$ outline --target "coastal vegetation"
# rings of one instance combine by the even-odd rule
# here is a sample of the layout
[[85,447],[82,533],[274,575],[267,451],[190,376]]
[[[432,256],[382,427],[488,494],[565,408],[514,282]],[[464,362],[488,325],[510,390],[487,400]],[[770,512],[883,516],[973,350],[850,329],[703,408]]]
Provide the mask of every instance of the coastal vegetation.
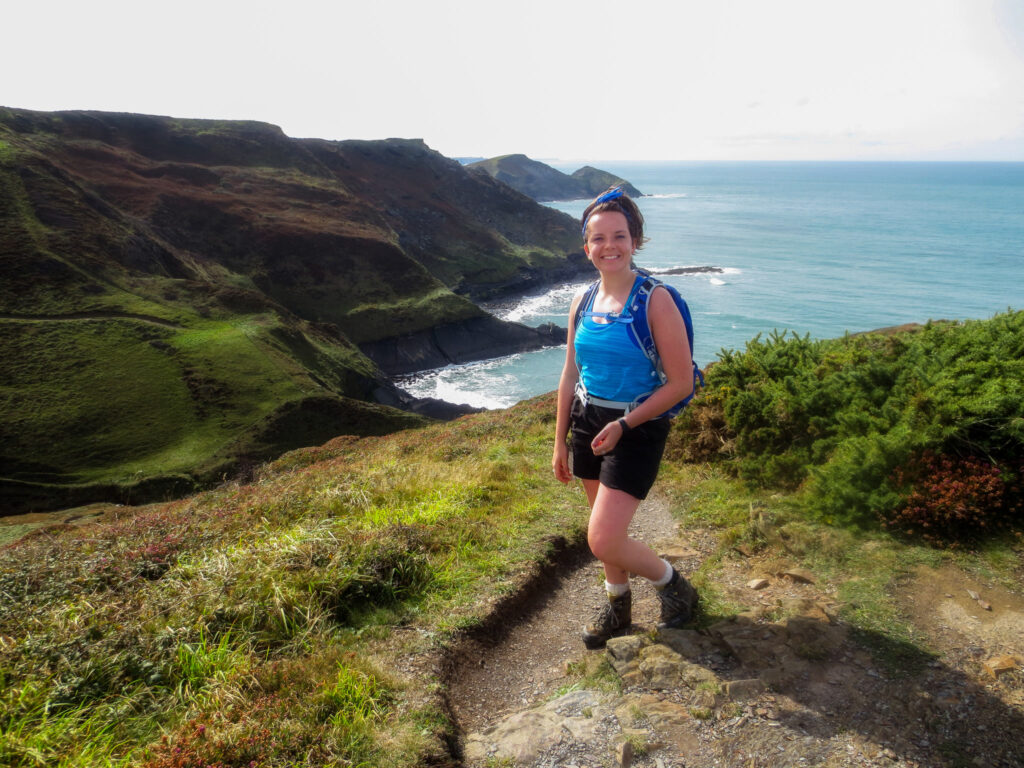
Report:
[[742,352],[726,351],[708,373],[708,394],[685,413],[679,451],[691,458],[730,457],[740,477],[757,487],[804,488],[808,511],[826,523],[877,525],[953,545],[1006,528],[1020,521],[1024,475],[1024,312],[1009,312],[985,321],[939,322],[901,333],[872,333],[821,341],[774,332],[768,339],[754,338]]
[[[96,509],[99,523],[42,527],[0,550],[0,763],[15,766],[231,766],[452,764],[455,734],[444,700],[444,657],[460,637],[495,619],[508,597],[585,542],[585,505],[580,490],[559,485],[549,472],[554,398],[550,394],[508,408],[375,437],[341,436],[319,447],[298,449],[258,468],[251,483],[231,483],[177,502]],[[948,561],[1019,590],[1024,580],[1020,509],[1024,312],[968,323],[936,323],[917,329],[818,342],[779,333],[728,353],[707,372],[708,385],[675,424],[659,484],[682,523],[712,530],[719,544],[693,577],[702,592],[702,626],[736,613],[716,587],[716,572],[740,548],[795,559],[835,586],[840,617],[861,634],[875,659],[894,674],[910,674],[931,656],[896,601],[898,585],[914,567]],[[930,492],[942,472],[964,472],[954,501]]]
[[550,402],[543,399],[509,410],[378,438],[339,438],[320,448],[299,450],[263,467],[252,484],[230,485],[180,502],[111,511],[107,522],[79,529],[41,530],[0,552],[2,715],[0,761],[7,765],[96,765],[119,759],[150,766],[290,764],[301,758],[316,764],[420,764],[430,758],[442,760],[450,730],[435,686],[399,674],[408,661],[429,656],[459,632],[483,620],[491,606],[530,570],[582,535],[578,501],[549,478]]

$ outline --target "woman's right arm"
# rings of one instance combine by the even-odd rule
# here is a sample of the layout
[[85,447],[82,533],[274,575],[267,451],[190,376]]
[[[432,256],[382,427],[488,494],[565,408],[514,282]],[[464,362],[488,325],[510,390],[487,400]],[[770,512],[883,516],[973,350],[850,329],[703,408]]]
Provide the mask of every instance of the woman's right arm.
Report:
[[567,440],[570,424],[570,412],[578,375],[575,359],[573,322],[578,304],[582,295],[577,295],[573,300],[569,313],[566,355],[558,386],[555,440],[552,461],[552,467],[555,477],[563,483],[570,483],[572,476],[569,466]]

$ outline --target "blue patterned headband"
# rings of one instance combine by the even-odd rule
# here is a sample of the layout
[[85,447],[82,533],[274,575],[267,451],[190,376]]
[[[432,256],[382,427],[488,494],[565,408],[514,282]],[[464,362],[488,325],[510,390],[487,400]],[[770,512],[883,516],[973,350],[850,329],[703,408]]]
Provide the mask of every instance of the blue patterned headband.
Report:
[[[618,186],[599,196],[593,203],[594,207],[600,204],[621,198],[624,194],[622,187]],[[582,229],[582,235],[586,240],[586,230],[591,216],[588,216],[584,221]],[[627,219],[628,222],[630,218],[627,212],[620,207],[620,210]]]

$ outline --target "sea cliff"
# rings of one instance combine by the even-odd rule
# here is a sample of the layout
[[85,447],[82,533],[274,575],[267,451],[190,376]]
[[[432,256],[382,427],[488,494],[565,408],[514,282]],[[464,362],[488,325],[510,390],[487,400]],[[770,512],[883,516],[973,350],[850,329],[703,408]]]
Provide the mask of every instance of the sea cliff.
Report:
[[0,451],[0,502],[8,511],[101,498],[151,498],[210,482],[249,463],[344,433],[376,434],[423,422],[414,412],[451,416],[439,403],[414,402],[388,383],[387,374],[555,344],[558,336],[494,319],[474,303],[574,276],[586,268],[575,221],[449,159],[417,140],[341,141],[290,138],[273,125],[92,112],[41,113],[0,107],[0,338],[4,351],[3,447]]

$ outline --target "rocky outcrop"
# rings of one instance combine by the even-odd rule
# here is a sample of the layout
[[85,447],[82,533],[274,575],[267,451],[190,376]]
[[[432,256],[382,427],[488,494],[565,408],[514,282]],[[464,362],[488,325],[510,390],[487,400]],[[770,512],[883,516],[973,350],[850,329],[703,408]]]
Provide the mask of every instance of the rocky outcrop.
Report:
[[566,330],[550,323],[535,329],[519,324],[503,322],[490,316],[444,325],[396,339],[363,344],[361,350],[389,375],[398,375],[455,364],[465,363],[497,356],[536,349],[543,346],[556,346],[565,342]]
[[642,193],[626,181],[608,172],[587,165],[569,175],[538,161],[533,160],[522,154],[512,154],[493,158],[470,164],[469,168],[479,173],[484,173],[537,201],[569,200],[595,197],[612,186],[621,185],[630,197],[640,197]]
[[585,166],[573,172],[571,176],[582,184],[586,192],[586,197],[595,197],[613,186],[621,186],[627,195],[631,197],[639,197],[643,194],[629,182],[609,172],[589,166]]
[[706,630],[660,630],[652,635],[626,635],[607,642],[606,657],[624,689],[617,695],[591,690],[578,690],[511,715],[480,732],[465,736],[465,762],[473,767],[507,759],[517,766],[541,765],[545,759],[554,764],[629,764],[629,756],[659,749],[668,760],[676,750],[685,755],[685,744],[699,740],[700,724],[754,719],[766,723],[769,731],[779,724],[774,694],[806,684],[821,674],[827,660],[841,661],[846,629],[831,623],[819,607],[809,603],[804,614],[781,624],[762,624],[745,617],[718,622]]
[[973,677],[933,660],[923,666],[888,638],[852,628],[836,618],[834,602],[792,597],[776,607],[790,616],[771,622],[765,609],[756,609],[716,622],[701,630],[664,630],[609,639],[604,655],[619,685],[576,690],[510,714],[463,739],[465,764],[471,768],[503,763],[518,766],[570,765],[659,766],[761,765],[802,764],[913,768],[941,764],[950,744],[975,757],[973,765],[1020,766],[1024,751],[1018,735],[1024,722],[1019,706],[1009,706],[987,690],[1001,675],[1019,674],[1020,658],[1009,653],[989,663],[978,664],[982,649],[976,646]]

